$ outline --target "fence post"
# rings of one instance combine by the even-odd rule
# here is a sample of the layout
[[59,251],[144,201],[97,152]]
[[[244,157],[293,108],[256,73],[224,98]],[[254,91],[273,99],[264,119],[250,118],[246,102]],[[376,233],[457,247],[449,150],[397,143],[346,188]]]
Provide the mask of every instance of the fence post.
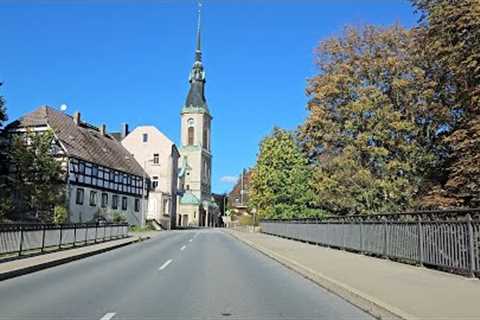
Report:
[[19,250],[19,254],[17,255],[21,256],[23,245],[23,226],[21,226],[20,229],[20,237]]
[[85,245],[87,245],[88,241],[88,225],[85,225]]
[[77,246],[76,245],[76,230],[77,232],[76,228],[76,224],[74,224],[74,232],[73,247]]
[[363,255],[364,252],[363,237],[363,221],[358,222],[360,223],[360,251]]
[[62,239],[62,231],[63,227],[64,226],[60,225],[60,229],[59,244],[59,249],[61,249]]
[[95,236],[94,243],[97,243],[97,236],[98,228],[98,224],[95,224]]
[[468,246],[469,266],[469,276],[473,278],[475,276],[474,269],[475,271],[475,266],[474,245],[474,236],[472,218],[470,214],[467,214],[466,219],[467,217],[468,237]]
[[103,240],[105,243],[107,236],[106,238],[107,227],[105,223],[104,228],[104,235]]
[[388,250],[389,244],[388,233],[387,218],[384,218],[384,257],[387,258],[388,258]]
[[42,254],[44,252],[45,244],[46,229],[46,225],[43,225],[42,230],[43,228],[42,237],[42,241],[41,250]]
[[418,216],[417,220],[418,232],[418,255],[419,261],[418,261],[420,266],[423,266],[424,258],[424,238],[423,229],[422,220],[421,216]]

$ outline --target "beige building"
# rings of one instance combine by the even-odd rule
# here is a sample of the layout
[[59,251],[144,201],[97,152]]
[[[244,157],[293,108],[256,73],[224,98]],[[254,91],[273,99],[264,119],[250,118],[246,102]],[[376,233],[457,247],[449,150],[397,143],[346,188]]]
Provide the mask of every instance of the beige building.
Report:
[[124,137],[121,142],[124,147],[132,154],[136,161],[140,164],[147,174],[150,181],[150,185],[148,198],[144,213],[145,220],[149,221],[166,229],[174,228],[176,220],[178,165],[179,153],[174,143],[154,126],[140,126]]
[[206,80],[202,60],[200,36],[200,13],[197,33],[195,59],[189,79],[190,87],[186,100],[181,112],[181,144],[180,152],[181,156],[180,187],[183,193],[179,200],[179,205],[177,222],[178,226],[215,226],[216,216],[219,212],[218,207],[212,197],[211,190],[211,174],[212,162],[211,139],[211,127],[212,117],[209,111],[205,96],[205,84]]

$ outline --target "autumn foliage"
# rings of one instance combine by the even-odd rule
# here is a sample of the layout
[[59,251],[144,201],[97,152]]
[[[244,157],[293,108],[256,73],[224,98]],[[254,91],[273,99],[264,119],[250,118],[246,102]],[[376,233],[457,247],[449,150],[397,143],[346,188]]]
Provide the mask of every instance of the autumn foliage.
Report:
[[[361,28],[347,27],[342,36],[324,40],[317,46],[316,57],[319,73],[309,80],[306,91],[309,98],[308,116],[295,133],[297,144],[308,164],[308,181],[299,179],[291,183],[304,183],[315,196],[301,208],[313,207],[322,212],[341,214],[365,214],[377,212],[390,212],[422,208],[437,208],[467,206],[477,206],[480,202],[480,53],[480,2],[476,0],[418,0],[411,3],[422,14],[419,24],[410,30],[397,25],[389,27],[365,26]],[[262,143],[254,172],[269,172],[269,176],[253,175],[253,194],[266,194],[269,198],[255,197],[252,205],[267,206],[273,216],[283,216],[274,209],[276,197],[285,191],[261,181],[280,174],[273,172],[275,159],[281,163],[284,153],[266,153],[266,142],[279,134],[275,133]],[[298,186],[293,187],[288,184],[288,188],[306,191]],[[279,167],[278,170],[293,171],[288,167]]]

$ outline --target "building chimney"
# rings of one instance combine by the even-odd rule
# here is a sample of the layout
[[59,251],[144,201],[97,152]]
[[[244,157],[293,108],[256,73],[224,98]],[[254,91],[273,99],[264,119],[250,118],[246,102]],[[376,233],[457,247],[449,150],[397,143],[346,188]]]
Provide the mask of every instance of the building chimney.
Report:
[[102,136],[105,136],[106,134],[106,125],[104,124],[102,124],[100,128],[100,132]]
[[80,125],[81,117],[81,116],[80,112],[76,111],[73,115],[73,120],[76,125]]
[[129,128],[127,123],[122,123],[121,138],[124,139],[129,133]]

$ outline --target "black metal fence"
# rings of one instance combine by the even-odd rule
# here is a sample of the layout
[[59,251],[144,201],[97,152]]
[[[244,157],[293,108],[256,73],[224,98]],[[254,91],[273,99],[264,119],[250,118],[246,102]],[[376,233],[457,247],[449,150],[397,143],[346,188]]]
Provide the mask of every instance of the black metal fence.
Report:
[[16,253],[19,255],[26,251],[37,250],[43,251],[51,248],[62,248],[62,246],[78,246],[95,243],[126,237],[128,234],[128,224],[123,223],[119,224],[65,224],[61,225],[45,224],[0,224],[0,254],[12,254]]
[[450,272],[465,274],[472,276],[480,275],[480,209],[408,212],[404,213],[358,216],[330,217],[319,219],[263,220],[260,225],[264,233],[307,242],[320,245],[348,250],[361,253],[385,257],[405,262],[437,267]]

